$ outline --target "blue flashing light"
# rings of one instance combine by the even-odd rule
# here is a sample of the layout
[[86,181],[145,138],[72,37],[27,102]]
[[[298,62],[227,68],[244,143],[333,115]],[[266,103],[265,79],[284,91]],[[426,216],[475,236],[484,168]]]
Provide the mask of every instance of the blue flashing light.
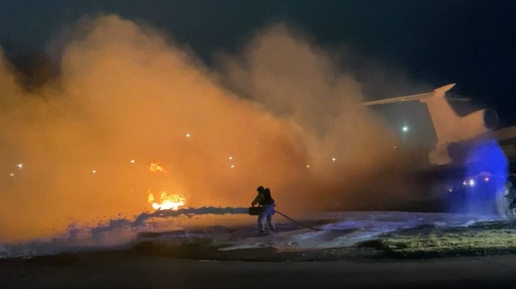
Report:
[[[474,179],[469,180],[469,184],[471,192],[466,195],[465,206],[467,213],[475,213],[486,214],[493,213],[493,206],[496,202],[497,193],[503,190],[508,170],[508,162],[505,155],[502,150],[494,140],[490,140],[474,145],[471,149],[468,157],[469,161],[466,166],[466,176],[473,176],[480,175],[487,172],[492,178],[487,179],[490,181],[480,182],[476,183]],[[477,186],[474,184],[480,184]]]

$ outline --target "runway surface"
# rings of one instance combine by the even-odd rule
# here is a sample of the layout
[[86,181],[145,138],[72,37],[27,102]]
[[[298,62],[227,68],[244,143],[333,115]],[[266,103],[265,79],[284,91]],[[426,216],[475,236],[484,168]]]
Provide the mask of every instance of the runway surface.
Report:
[[154,220],[141,227],[108,226],[77,230],[65,237],[14,244],[2,244],[3,255],[0,259],[0,288],[244,288],[260,288],[272,286],[276,288],[408,288],[487,288],[512,288],[516,279],[516,225],[512,222],[499,219],[495,216],[476,216],[456,214],[401,212],[328,212],[302,217],[297,223],[275,216],[279,232],[263,235],[256,233],[255,217],[231,215],[208,216],[216,225],[199,225],[199,220],[181,219],[179,227],[178,216]]

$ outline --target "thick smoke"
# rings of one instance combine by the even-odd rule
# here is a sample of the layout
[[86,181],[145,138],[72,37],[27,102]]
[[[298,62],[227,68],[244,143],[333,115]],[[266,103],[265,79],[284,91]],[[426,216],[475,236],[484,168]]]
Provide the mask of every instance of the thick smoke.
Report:
[[[152,211],[147,199],[149,193],[164,190],[185,195],[187,206],[241,207],[250,204],[259,185],[270,187],[281,211],[298,212],[321,209],[362,208],[387,201],[399,201],[401,196],[385,195],[397,191],[393,186],[401,180],[400,168],[393,166],[395,137],[384,125],[362,106],[361,85],[350,75],[341,71],[334,63],[332,57],[299,34],[281,25],[268,28],[256,34],[239,55],[225,56],[216,71],[207,67],[186,48],[176,44],[153,30],[115,16],[105,16],[88,23],[63,49],[59,77],[36,90],[28,92],[17,84],[16,74],[4,56],[0,57],[1,165],[0,240],[15,240],[52,235],[65,229],[72,222],[98,222],[121,215],[135,216],[147,210]],[[158,162],[167,170],[167,174],[151,174],[148,169],[151,162]]]
[[406,183],[406,166],[401,155],[393,149],[398,142],[397,137],[377,115],[361,106],[363,99],[362,86],[355,77],[356,67],[339,67],[339,57],[332,55],[316,44],[312,42],[299,31],[283,25],[274,25],[258,33],[242,50],[238,56],[221,56],[223,82],[239,94],[259,103],[279,120],[286,120],[298,126],[304,148],[308,157],[304,160],[309,164],[310,182],[303,184],[280,182],[274,187],[285,187],[285,191],[295,188],[307,209],[321,207],[365,209],[388,208],[407,200],[403,195],[412,189]]

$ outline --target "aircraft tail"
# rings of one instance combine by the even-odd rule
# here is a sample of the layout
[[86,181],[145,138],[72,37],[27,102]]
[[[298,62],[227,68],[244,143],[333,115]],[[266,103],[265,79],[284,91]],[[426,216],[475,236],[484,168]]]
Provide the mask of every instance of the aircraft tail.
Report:
[[401,102],[418,100],[422,103],[426,103],[431,117],[438,141],[445,138],[453,129],[460,118],[453,110],[445,98],[445,93],[455,86],[455,82],[438,88],[432,92],[413,95],[398,97],[387,99],[365,102],[362,104],[366,106],[398,102]]
[[438,88],[434,90],[432,97],[423,99],[420,99],[420,102],[427,104],[432,121],[436,134],[438,142],[455,130],[455,126],[459,121],[460,117],[456,114],[449,104],[445,97],[445,93],[456,85],[453,83]]

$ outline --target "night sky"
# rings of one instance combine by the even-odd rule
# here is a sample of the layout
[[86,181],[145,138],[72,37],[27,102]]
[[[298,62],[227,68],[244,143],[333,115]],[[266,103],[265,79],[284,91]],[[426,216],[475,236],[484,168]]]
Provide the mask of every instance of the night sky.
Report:
[[[513,107],[516,103],[515,87],[516,71],[516,1],[508,0],[491,1],[437,0],[351,1],[347,0],[329,1],[274,0],[252,1],[225,0],[217,1],[138,1],[90,0],[86,1],[54,0],[6,0],[0,2],[0,43],[9,59],[23,73],[29,86],[40,85],[54,70],[52,51],[47,47],[50,40],[66,26],[74,23],[82,17],[103,14],[113,14],[158,28],[177,42],[189,46],[210,67],[219,52],[230,53],[237,51],[253,32],[270,24],[285,23],[300,30],[319,45],[337,52],[342,49],[354,52],[347,64],[357,68],[366,63],[374,63],[402,74],[407,81],[425,84],[432,88],[451,83],[457,83],[453,93],[471,97],[483,104],[497,109],[505,125],[516,122],[516,117],[512,117]],[[364,90],[372,99],[395,96],[404,90],[378,90],[371,84],[368,91],[368,78],[357,73],[356,77],[364,84]],[[422,92],[406,90],[406,94]]]

